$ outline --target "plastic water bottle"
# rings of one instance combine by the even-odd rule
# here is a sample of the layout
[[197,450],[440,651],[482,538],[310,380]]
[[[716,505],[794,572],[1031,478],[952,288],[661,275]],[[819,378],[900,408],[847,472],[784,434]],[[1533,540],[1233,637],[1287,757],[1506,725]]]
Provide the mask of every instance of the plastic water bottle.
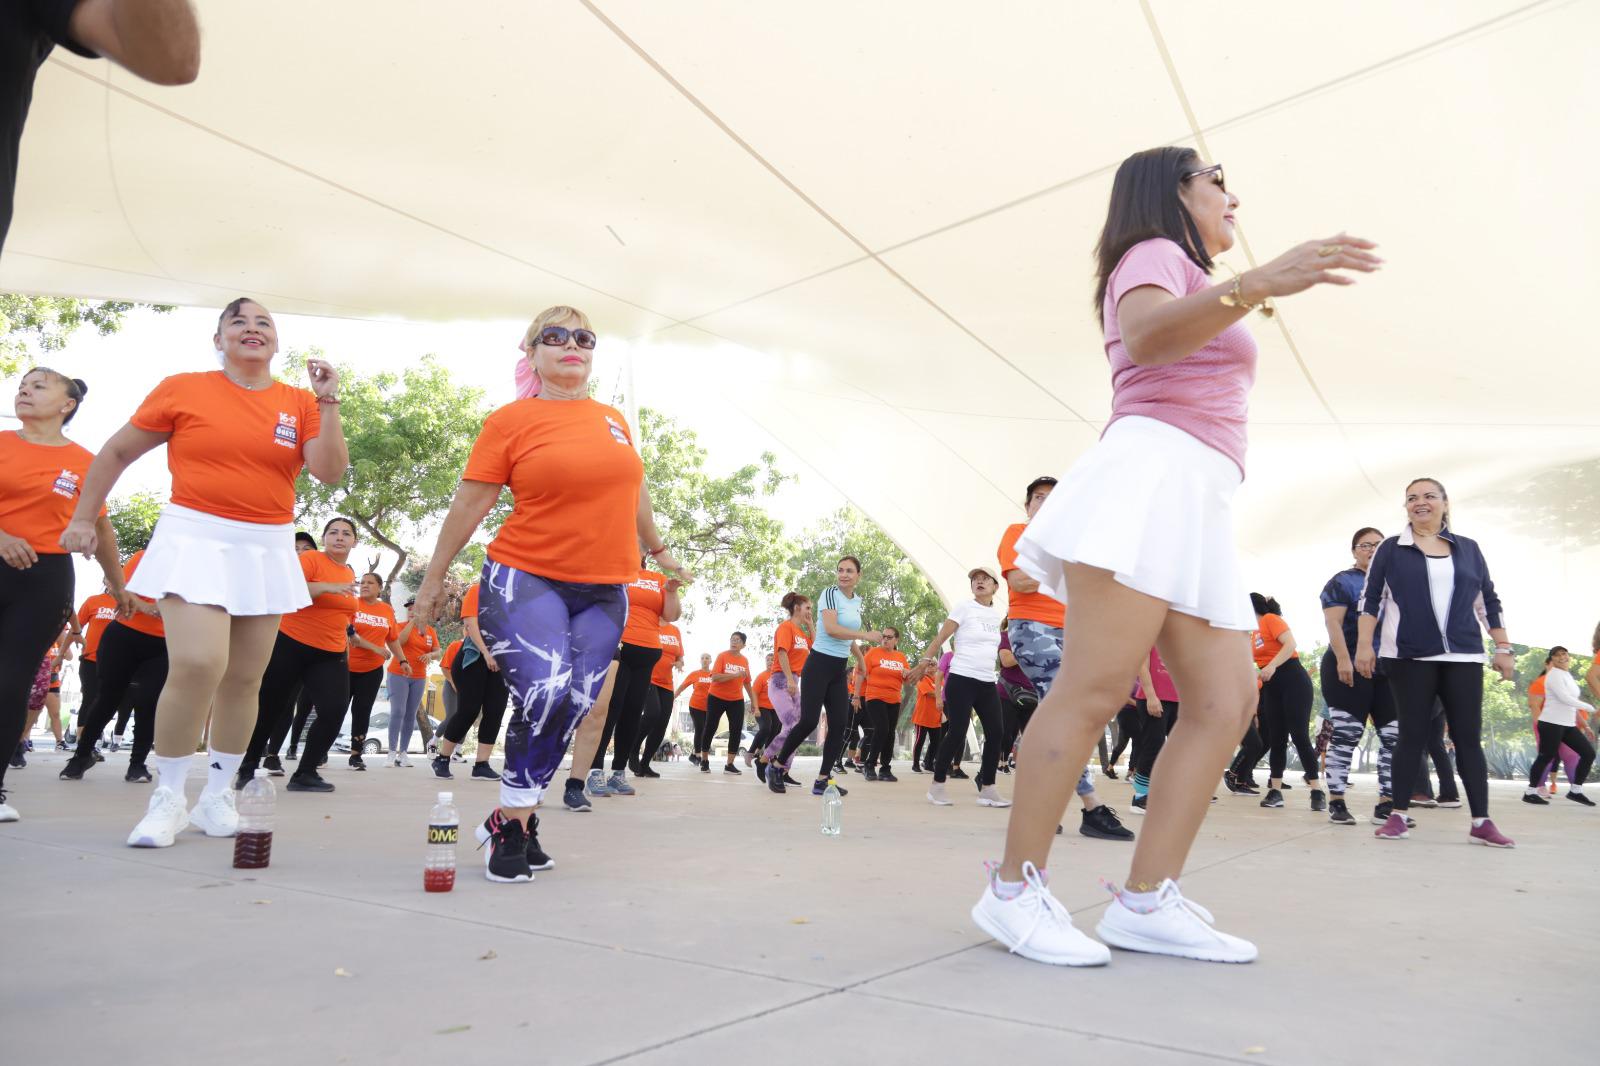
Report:
[[427,852],[424,876],[424,886],[426,892],[447,892],[453,889],[456,871],[456,848],[459,832],[459,814],[453,803],[453,792],[439,792],[429,818]]
[[842,833],[842,797],[831,776],[827,787],[823,794],[821,831],[824,835],[836,837]]
[[237,801],[238,827],[235,839],[233,867],[243,869],[259,869],[269,866],[275,816],[275,789],[264,769],[256,769],[253,777],[240,792]]

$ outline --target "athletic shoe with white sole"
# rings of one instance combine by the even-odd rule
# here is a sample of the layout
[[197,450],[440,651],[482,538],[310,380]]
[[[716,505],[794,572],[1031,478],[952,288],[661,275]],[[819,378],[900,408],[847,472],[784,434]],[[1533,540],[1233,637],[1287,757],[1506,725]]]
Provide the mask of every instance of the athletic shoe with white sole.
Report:
[[195,806],[189,813],[189,825],[211,837],[232,837],[237,834],[238,818],[235,799],[236,795],[232,790],[225,789],[217,792],[202,793]]
[[603,770],[590,770],[586,778],[586,788],[589,795],[595,798],[610,797],[612,793],[606,782],[606,776]]
[[20,820],[20,815],[17,810],[6,802],[6,793],[0,789],[0,823],[16,822]]
[[146,814],[136,826],[128,838],[128,845],[134,847],[168,847],[173,845],[177,834],[189,825],[189,817],[183,797],[167,787],[157,787],[151,795]]
[[564,788],[563,797],[563,803],[566,809],[575,812],[589,812],[593,809],[587,798],[581,785],[574,786],[570,783]]
[[952,806],[953,802],[948,798],[945,783],[935,782],[930,785],[927,795],[929,802],[934,805],[943,806]]
[[1011,807],[1011,801],[1003,797],[994,786],[990,785],[981,789],[977,799],[977,805],[986,807],[1007,808]]
[[1032,863],[1023,863],[1024,886],[1020,894],[1011,899],[1002,899],[996,894],[998,866],[990,863],[989,882],[970,913],[975,924],[1014,954],[1042,963],[1067,966],[1099,966],[1109,963],[1111,953],[1104,945],[1096,942],[1074,926],[1069,912],[1050,892],[1044,877]]
[[627,781],[625,771],[615,771],[605,780],[605,786],[611,794],[616,795],[629,796],[636,795],[636,791]]
[[409,768],[412,764],[408,756],[405,752],[396,752],[394,765],[398,767]]
[[526,852],[527,842],[524,825],[520,821],[504,818],[497,808],[475,831],[475,837],[485,849],[485,871],[487,880],[500,883],[518,883],[534,880]]
[[1185,898],[1176,882],[1166,879],[1158,888],[1154,907],[1147,912],[1134,910],[1124,902],[1124,893],[1113,889],[1115,898],[1096,927],[1097,936],[1108,945],[1124,950],[1166,955],[1211,962],[1246,963],[1254,961],[1259,954],[1255,945],[1241,938],[1215,930],[1213,916],[1203,907]]

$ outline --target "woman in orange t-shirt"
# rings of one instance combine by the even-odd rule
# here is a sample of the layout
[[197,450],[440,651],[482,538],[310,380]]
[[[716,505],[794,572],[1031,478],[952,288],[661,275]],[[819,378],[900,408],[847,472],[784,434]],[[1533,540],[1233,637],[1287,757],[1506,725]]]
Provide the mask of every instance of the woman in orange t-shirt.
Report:
[[463,597],[460,611],[464,634],[459,653],[445,670],[456,691],[456,706],[440,727],[437,753],[430,763],[437,777],[451,779],[450,760],[475,721],[479,720],[474,764],[470,776],[480,779],[498,779],[500,775],[490,767],[490,759],[496,744],[508,697],[497,659],[485,641],[478,621],[481,581],[472,584]]
[[[779,729],[758,757],[756,773],[763,782],[773,787],[766,777],[773,761],[777,760],[790,733],[801,717],[800,680],[804,665],[809,656],[814,635],[811,599],[792,590],[783,597],[782,606],[788,617],[777,628],[774,635],[774,649],[778,668],[768,683],[769,695],[779,722]],[[787,776],[793,757],[787,762],[779,762],[779,780],[786,785],[796,783]]]
[[862,656],[864,673],[863,694],[872,743],[865,755],[864,774],[866,780],[896,782],[891,766],[896,731],[905,688],[917,681],[906,655],[898,650],[899,633],[896,627],[885,626],[878,647],[867,649]]
[[745,752],[745,765],[750,766],[756,754],[762,752],[781,727],[768,690],[771,679],[777,669],[776,652],[767,654],[764,671],[757,675],[753,683],[754,701],[754,712],[757,722],[757,728],[752,738],[750,749]]
[[728,741],[724,774],[742,774],[734,762],[740,748],[745,710],[745,695],[751,693],[751,673],[748,661],[742,653],[747,638],[744,633],[736,631],[730,635],[729,648],[718,655],[712,666],[711,683],[708,692],[706,716],[697,738],[701,770],[708,773],[712,742],[725,715],[728,726]]
[[350,696],[350,767],[358,772],[366,769],[363,757],[372,708],[383,681],[385,660],[404,654],[398,642],[400,628],[391,605],[381,599],[385,583],[380,574],[370,572],[362,576],[359,586],[359,596],[350,628],[348,660]]
[[[322,550],[302,552],[297,557],[311,603],[292,614],[282,616],[280,632],[260,686],[258,718],[239,772],[238,788],[242,788],[254,773],[273,731],[283,727],[294,713],[297,690],[310,697],[315,716],[304,741],[296,771],[287,781],[287,791],[334,792],[335,786],[320,776],[319,768],[340,733],[350,701],[349,632],[358,609],[358,583],[347,559],[358,538],[353,521],[334,517],[324,529]],[[365,770],[365,766],[352,763],[352,769]]]
[[[1310,677],[1298,658],[1296,640],[1282,617],[1276,600],[1253,592],[1250,597],[1259,623],[1253,638],[1253,654],[1261,682],[1258,705],[1258,720],[1269,759],[1269,787],[1259,806],[1280,809],[1284,804],[1282,789],[1289,743],[1292,739],[1302,764],[1310,792],[1309,801],[1311,811],[1326,811],[1326,793],[1321,780],[1321,768],[1307,728],[1314,699]],[[1247,779],[1252,766],[1234,770],[1241,779]]]
[[[637,577],[640,545],[666,571],[687,582],[690,575],[668,551],[656,527],[641,461],[622,413],[589,397],[588,391],[596,337],[583,313],[565,306],[546,309],[532,323],[521,344],[539,392],[497,409],[484,422],[417,596],[417,615],[429,620],[441,605],[445,572],[508,486],[514,510],[489,545],[482,575],[479,625],[502,670],[513,712],[507,731],[499,803],[474,835],[488,844],[486,878],[498,882],[527,882],[544,856],[537,843],[534,810],[559,767],[575,730],[596,703],[623,630],[627,609],[625,586]],[[577,810],[588,806],[581,789],[566,789]]]
[[[152,779],[146,764],[154,736],[156,709],[168,675],[169,661],[165,629],[157,604],[146,597],[129,596],[133,611],[108,623],[93,646],[96,660],[94,698],[85,702],[80,713],[81,738],[86,738],[59,773],[61,780],[78,780],[95,764],[94,743],[118,714],[131,694],[134,734],[125,780],[145,784]],[[142,549],[127,560],[123,582],[132,582],[146,555]]]
[[[42,367],[23,374],[14,400],[19,429],[0,432],[0,626],[8,636],[0,651],[0,822],[18,821],[18,812],[5,801],[5,772],[23,745],[30,693],[39,665],[72,614],[74,582],[73,562],[59,542],[94,457],[62,432],[79,407],[87,388],[81,381]],[[123,578],[114,535],[101,507],[89,513],[101,515],[95,524],[101,540],[96,554],[112,591],[121,598]]]
[[93,704],[98,684],[98,649],[106,628],[116,619],[119,612],[118,601],[105,591],[90,596],[80,607],[77,616],[80,650],[78,671],[80,691],[80,702],[78,714],[78,737],[83,736],[83,712]]
[[222,365],[217,371],[171,375],[156,386],[125,425],[111,437],[91,467],[77,508],[61,542],[70,551],[92,551],[97,537],[90,522],[129,463],[165,443],[174,490],[152,536],[134,591],[157,600],[170,635],[171,673],[159,706],[155,746],[158,781],[145,816],[128,839],[131,846],[170,846],[189,820],[184,790],[189,767],[210,711],[208,778],[197,808],[202,822],[219,835],[231,836],[238,823],[231,789],[256,719],[263,673],[274,651],[280,618],[309,604],[305,580],[294,553],[295,479],[303,467],[324,484],[337,483],[349,465],[339,413],[338,375],[329,362],[307,359],[310,391],[275,382],[270,371],[278,340],[271,313],[254,300],[239,298],[223,309],[213,341]]
[[683,653],[681,632],[676,626],[664,621],[659,628],[658,637],[662,653],[651,673],[651,687],[639,733],[640,741],[633,768],[636,777],[659,778],[660,774],[651,769],[650,762],[661,749],[671,722],[674,703],[673,674],[682,669]]
[[698,741],[704,726],[710,689],[712,657],[709,653],[703,653],[700,658],[700,668],[689,673],[679,685],[675,694],[680,694],[686,689],[692,689],[689,710],[692,726],[693,740],[696,750],[692,752],[689,761],[694,765],[699,765]]
[[944,717],[942,706],[942,693],[938,672],[930,670],[922,674],[916,685],[916,700],[912,721],[917,733],[913,750],[913,773],[924,773],[922,754],[926,742],[930,760],[936,756],[939,748]]

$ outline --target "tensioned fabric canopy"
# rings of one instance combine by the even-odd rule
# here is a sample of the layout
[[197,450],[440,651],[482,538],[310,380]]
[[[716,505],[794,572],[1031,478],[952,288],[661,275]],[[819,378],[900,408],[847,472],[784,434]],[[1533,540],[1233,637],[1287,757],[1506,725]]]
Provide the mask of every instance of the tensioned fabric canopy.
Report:
[[1595,291],[1594,134],[1600,6],[1595,0],[1203,4],[1183,2],[809,2],[582,0],[456,5],[407,0],[282,1],[267,8],[206,0],[203,74],[193,86],[163,90],[57,50],[42,72],[24,147],[17,216],[0,271],[4,289],[211,305],[250,292],[278,311],[363,318],[524,318],[554,302],[584,306],[607,336],[631,340],[639,398],[689,419],[750,418],[882,524],[952,599],[964,594],[966,569],[989,560],[1031,477],[1061,471],[1097,438],[1109,410],[1108,373],[1091,307],[1091,252],[1116,164],[1133,150],[1183,143],[1226,165],[1245,239],[1225,260],[1238,270],[1344,228],[1380,241],[1389,266],[1379,276],[1283,301],[1277,320],[1251,319],[1262,349],[1240,533],[1252,582],[1305,620],[1360,524],[1397,530],[1405,481],[1429,473],[1449,486],[1457,528],[1483,542],[1519,641],[1583,645],[1600,615],[1600,420],[1591,334],[1578,315]]

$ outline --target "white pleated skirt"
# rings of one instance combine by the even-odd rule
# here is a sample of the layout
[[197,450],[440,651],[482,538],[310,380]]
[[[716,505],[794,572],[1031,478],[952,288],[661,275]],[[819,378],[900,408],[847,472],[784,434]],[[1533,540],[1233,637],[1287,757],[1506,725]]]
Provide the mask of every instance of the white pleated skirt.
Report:
[[1233,460],[1179,428],[1151,418],[1136,416],[1119,419],[1061,480],[1018,542],[1019,567],[1040,582],[1042,591],[1063,602],[1068,601],[1062,564],[1068,562],[1110,570],[1119,583],[1168,603],[1176,611],[1202,618],[1221,629],[1252,631],[1258,626],[1243,579],[1234,538],[1233,501],[1243,477]]
[[128,586],[134,593],[157,600],[166,595],[175,595],[190,603],[219,606],[235,617],[288,614],[310,604],[306,581],[295,552],[293,524],[269,525],[230,520],[170,503],[164,507],[147,550]]

